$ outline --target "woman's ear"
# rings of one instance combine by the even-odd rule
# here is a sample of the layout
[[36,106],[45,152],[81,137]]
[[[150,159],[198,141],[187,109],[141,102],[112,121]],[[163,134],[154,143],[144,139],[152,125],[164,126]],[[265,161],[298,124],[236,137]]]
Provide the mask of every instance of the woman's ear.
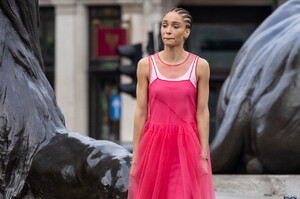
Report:
[[190,33],[190,29],[186,29],[184,37],[186,39],[189,37]]

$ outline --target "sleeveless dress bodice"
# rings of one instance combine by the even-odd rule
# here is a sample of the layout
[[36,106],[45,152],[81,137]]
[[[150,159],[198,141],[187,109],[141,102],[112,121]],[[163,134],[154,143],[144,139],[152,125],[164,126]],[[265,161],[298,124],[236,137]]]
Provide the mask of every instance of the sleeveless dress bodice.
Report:
[[[148,121],[163,125],[174,125],[191,124],[195,124],[196,120],[196,111],[197,91],[191,80],[195,67],[198,58],[195,55],[193,58],[192,64],[184,75],[180,77],[173,80],[165,78],[160,74],[157,65],[156,67],[154,56],[151,56],[151,61],[152,71],[157,77],[150,83],[149,88],[148,117]],[[157,116],[163,114],[163,117],[157,117]]]

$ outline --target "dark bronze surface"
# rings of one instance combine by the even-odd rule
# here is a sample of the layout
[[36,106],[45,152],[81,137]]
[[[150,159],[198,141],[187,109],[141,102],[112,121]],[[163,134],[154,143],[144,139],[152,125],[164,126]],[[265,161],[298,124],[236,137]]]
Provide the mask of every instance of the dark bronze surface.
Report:
[[45,147],[42,148],[36,155],[33,162],[29,176],[29,182],[34,198],[53,199],[59,198],[68,199],[96,199],[100,198],[107,199],[127,198],[127,194],[128,178],[129,174],[131,157],[128,151],[118,145],[108,141],[102,140],[97,141],[82,135],[71,132],[67,134],[56,134]]
[[0,7],[0,199],[34,199],[38,198],[45,199],[75,199],[79,198],[94,199],[126,198],[131,157],[130,153],[120,146],[108,141],[98,141],[67,130],[64,123],[64,117],[57,105],[54,93],[43,72],[43,65],[40,51],[38,30],[39,22],[39,6],[37,0],[0,0]]
[[300,0],[289,0],[264,21],[261,25],[251,36],[240,50],[234,62],[231,73],[224,84],[222,88],[218,103],[217,120],[217,134],[211,146],[212,154],[212,164],[214,173],[255,173],[300,174],[300,52]]

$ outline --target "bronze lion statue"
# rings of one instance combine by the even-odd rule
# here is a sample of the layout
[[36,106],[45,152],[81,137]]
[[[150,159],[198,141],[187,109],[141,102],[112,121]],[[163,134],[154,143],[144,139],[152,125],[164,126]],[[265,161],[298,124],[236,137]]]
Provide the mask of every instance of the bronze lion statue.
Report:
[[243,46],[236,57],[230,74],[223,85],[220,93],[217,110],[217,133],[211,145],[212,159],[212,165],[214,173],[247,173],[258,174],[262,173],[277,174],[300,174],[300,73],[300,0],[289,0],[272,13],[256,30],[250,37]]
[[63,115],[56,102],[54,92],[44,74],[39,42],[39,6],[37,0],[0,0],[0,7],[0,199],[82,199],[95,199],[126,198],[131,158],[131,153],[115,143],[103,140],[97,140],[75,133],[69,132],[65,127]]

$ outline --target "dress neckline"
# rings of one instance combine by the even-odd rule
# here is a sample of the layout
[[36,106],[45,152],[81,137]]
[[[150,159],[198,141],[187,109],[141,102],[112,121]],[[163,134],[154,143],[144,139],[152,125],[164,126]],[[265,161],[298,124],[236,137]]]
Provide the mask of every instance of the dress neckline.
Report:
[[192,53],[188,52],[188,55],[183,62],[179,63],[173,64],[166,63],[166,62],[162,60],[159,54],[160,53],[156,53],[158,58],[160,61],[161,62],[165,65],[168,66],[178,66],[183,64],[187,61],[191,54]]

